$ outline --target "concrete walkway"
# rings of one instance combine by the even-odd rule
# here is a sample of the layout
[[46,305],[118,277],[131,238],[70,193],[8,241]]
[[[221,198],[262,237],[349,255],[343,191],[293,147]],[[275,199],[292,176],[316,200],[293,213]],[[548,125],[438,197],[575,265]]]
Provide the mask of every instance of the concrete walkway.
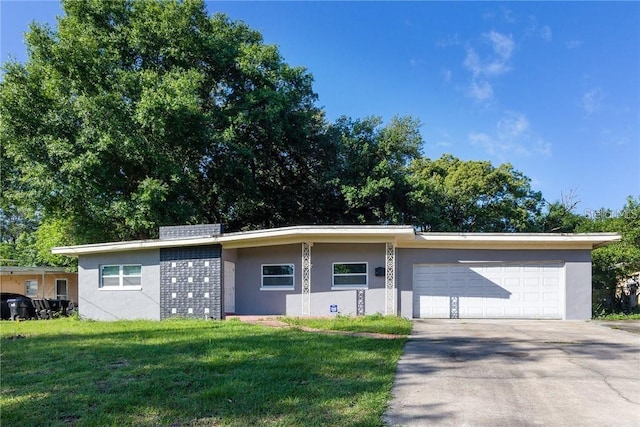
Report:
[[640,427],[640,335],[588,322],[548,321],[415,320],[413,330],[398,368],[389,409],[385,415],[385,421],[392,426],[594,426]]

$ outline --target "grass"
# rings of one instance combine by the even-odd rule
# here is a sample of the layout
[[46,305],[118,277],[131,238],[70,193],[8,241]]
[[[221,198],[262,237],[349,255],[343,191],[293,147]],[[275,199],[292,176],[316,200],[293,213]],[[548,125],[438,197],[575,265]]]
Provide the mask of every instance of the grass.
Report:
[[612,313],[614,314],[609,314],[595,317],[596,320],[622,321],[627,320],[640,320],[640,313]]
[[411,328],[411,323],[409,320],[395,316],[384,316],[379,314],[356,317],[352,317],[339,315],[332,318],[313,318],[285,317],[278,319],[294,326],[301,326],[318,329],[345,331],[359,332],[380,333],[398,335],[409,335]]
[[64,319],[46,321],[1,322],[1,348],[0,425],[96,426],[152,426],[260,426],[327,425],[374,426],[383,424],[381,418],[390,395],[396,365],[402,351],[403,339],[388,340],[354,336],[310,333],[293,328],[271,328],[234,321],[216,322],[196,320],[96,322]]

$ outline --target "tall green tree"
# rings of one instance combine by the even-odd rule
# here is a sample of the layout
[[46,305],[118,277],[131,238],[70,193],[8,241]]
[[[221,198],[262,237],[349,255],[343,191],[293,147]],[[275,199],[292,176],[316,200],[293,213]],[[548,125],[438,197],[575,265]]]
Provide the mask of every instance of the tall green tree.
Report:
[[579,215],[574,211],[580,202],[577,197],[576,192],[572,190],[565,194],[561,194],[561,199],[546,204],[546,209],[541,214],[537,221],[540,232],[557,232],[570,233],[575,232],[578,227],[584,222],[589,220],[583,215]]
[[331,131],[337,142],[337,159],[333,169],[334,177],[332,182],[338,199],[338,211],[336,215],[339,222],[346,223],[400,224],[409,223],[411,219],[407,214],[409,208],[407,196],[409,189],[407,178],[407,168],[410,162],[419,157],[422,140],[419,130],[420,122],[410,117],[394,117],[384,126],[381,117],[370,117],[356,120],[342,116],[334,125]]
[[593,214],[588,221],[584,221],[577,227],[576,232],[616,232],[622,235],[621,241],[601,248],[595,249],[592,253],[594,314],[601,314],[617,311],[621,309],[620,301],[615,298],[616,286],[619,282],[626,279],[634,273],[640,271],[640,197],[635,197],[630,196],[622,209],[618,211],[607,210],[603,209]]
[[447,154],[435,160],[425,158],[415,159],[409,168],[409,179],[412,186],[411,196],[414,224],[424,231],[489,232],[535,231],[537,226],[536,220],[540,213],[543,201],[541,193],[532,190],[530,179],[509,164],[502,164],[497,167],[486,161],[464,161]]
[[71,219],[71,233],[75,242],[154,237],[159,225],[201,222],[223,222],[231,229],[321,221],[309,202],[324,191],[324,176],[320,170],[336,148],[323,134],[326,124],[321,110],[316,107],[311,75],[303,69],[286,65],[276,47],[264,44],[259,33],[222,15],[209,16],[202,1],[67,0],[62,3],[64,13],[55,29],[33,23],[26,35],[29,59],[23,64],[10,61],[4,65],[4,75],[0,87],[0,140],[14,167],[15,180],[10,190],[45,219]]

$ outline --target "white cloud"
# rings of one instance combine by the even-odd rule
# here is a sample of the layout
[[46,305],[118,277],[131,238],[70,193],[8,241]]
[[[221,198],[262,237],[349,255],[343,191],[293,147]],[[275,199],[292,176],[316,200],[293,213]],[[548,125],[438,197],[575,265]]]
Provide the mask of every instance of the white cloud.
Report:
[[439,139],[434,143],[435,146],[440,148],[444,148],[453,146],[452,139],[451,135],[445,130],[441,129],[439,129],[438,131],[437,129]]
[[512,140],[525,134],[529,131],[530,127],[528,119],[524,114],[508,111],[497,123],[496,127],[499,138],[505,140]]
[[511,35],[506,35],[494,31],[483,34],[483,38],[490,42],[493,52],[482,59],[473,47],[468,47],[466,55],[463,63],[464,67],[471,71],[474,76],[485,76],[489,77],[503,74],[510,70],[510,61],[515,45]]
[[473,48],[468,48],[463,64],[466,68],[470,70],[474,75],[478,75],[482,72],[482,68],[479,57]]
[[452,46],[457,46],[462,44],[459,35],[456,33],[452,35],[450,35],[437,41],[436,44],[437,47],[444,48]]
[[541,155],[545,157],[551,157],[552,153],[552,145],[550,142],[540,139],[538,140],[537,140],[532,148],[533,152],[537,154]]
[[486,81],[481,81],[473,80],[469,86],[467,94],[472,98],[477,101],[481,102],[489,100],[493,97],[493,89],[491,85]]
[[600,140],[603,142],[601,143],[607,145],[620,146],[624,146],[630,143],[632,140],[627,133],[630,129],[614,129],[606,127],[602,127],[599,132]]
[[517,18],[513,11],[509,9],[505,8],[503,8],[502,13],[502,17],[505,21],[509,23],[513,23],[517,22]]
[[567,42],[566,43],[565,45],[567,49],[576,49],[581,47],[583,42],[580,40],[571,40]]
[[473,145],[481,146],[488,154],[493,156],[498,154],[501,158],[504,152],[509,148],[495,138],[485,133],[470,133],[468,137],[470,141]]
[[592,114],[599,110],[604,97],[603,91],[599,88],[594,88],[584,93],[581,101],[581,105],[587,114]]
[[482,38],[491,46],[491,51],[482,56],[478,52],[474,47],[467,47],[465,57],[463,63],[464,67],[471,72],[471,81],[467,89],[467,95],[479,102],[484,102],[490,100],[493,96],[493,89],[490,80],[508,72],[511,68],[510,61],[515,48],[515,44],[512,36],[494,31],[483,33]]
[[544,40],[548,42],[552,41],[552,31],[550,27],[545,25],[539,31],[539,36]]
[[510,58],[514,48],[514,43],[513,39],[511,35],[506,35],[499,33],[495,31],[491,31],[491,32],[483,34],[483,37],[491,41],[493,48],[494,52],[504,61],[508,61]]
[[529,16],[529,26],[525,29],[524,34],[529,37],[538,37],[547,42],[550,42],[552,39],[552,32],[551,28],[547,25],[540,25],[537,20],[536,16]]
[[445,82],[450,82],[452,77],[452,72],[451,70],[447,68],[443,68],[441,71],[441,74]]
[[526,157],[533,156],[539,156],[550,157],[552,153],[552,144],[549,142],[535,136],[531,129],[530,123],[525,114],[511,111],[506,111],[496,124],[494,133],[492,134],[481,132],[469,133],[468,138],[472,145],[480,146],[488,155],[497,157],[502,161],[510,158],[514,156]]

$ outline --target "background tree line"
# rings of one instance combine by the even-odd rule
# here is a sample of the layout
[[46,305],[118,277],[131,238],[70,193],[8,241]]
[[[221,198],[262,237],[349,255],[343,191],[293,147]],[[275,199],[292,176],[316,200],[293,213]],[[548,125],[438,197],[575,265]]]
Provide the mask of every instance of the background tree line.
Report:
[[303,224],[410,224],[423,231],[527,232],[542,231],[623,231],[626,236],[616,260],[633,251],[630,268],[638,268],[638,200],[630,199],[624,209],[635,213],[634,221],[594,220],[577,216],[559,202],[546,206],[541,193],[531,189],[531,180],[508,164],[495,166],[485,161],[464,161],[448,154],[434,160],[421,155],[420,122],[412,117],[396,117],[385,123],[378,117],[326,119],[312,86],[313,77],[306,69],[287,65],[275,46],[265,44],[260,33],[223,15],[208,16],[203,1],[66,0],[56,29],[33,23],[26,34],[28,61],[4,63],[0,91],[0,148],[2,196],[0,203],[0,258],[21,264],[69,265],[70,260],[50,255],[51,246],[156,237],[159,225],[220,222],[230,231]]

